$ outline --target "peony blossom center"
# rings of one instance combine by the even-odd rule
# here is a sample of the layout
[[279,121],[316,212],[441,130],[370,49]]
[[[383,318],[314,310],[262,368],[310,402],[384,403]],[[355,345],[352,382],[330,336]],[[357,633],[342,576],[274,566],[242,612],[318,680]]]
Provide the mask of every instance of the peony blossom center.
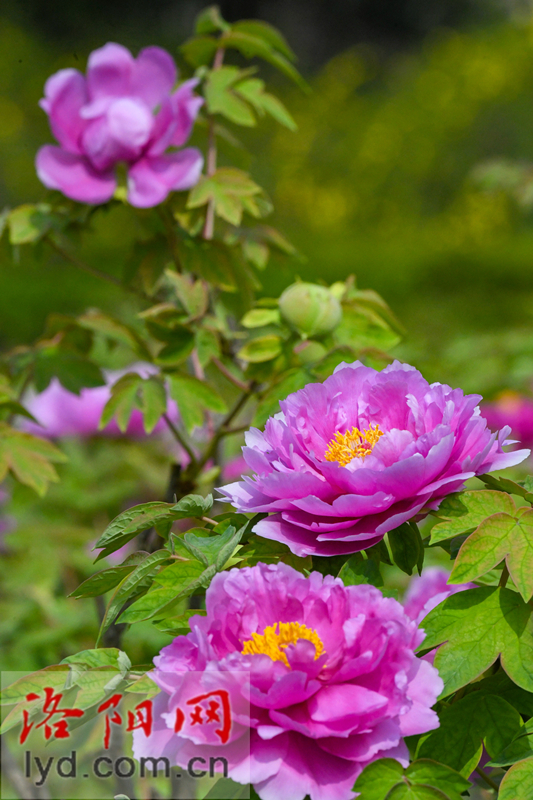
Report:
[[[317,633],[302,623],[294,622],[285,623],[281,622],[265,627],[264,634],[252,633],[252,640],[245,641],[242,653],[246,655],[263,654],[267,655],[273,660],[279,660],[290,666],[284,650],[290,644],[296,644],[298,640],[304,639],[313,643],[316,649],[315,660],[324,652],[324,646]],[[279,631],[275,630],[279,626]]]
[[374,427],[370,426],[368,430],[362,431],[355,427],[343,434],[339,430],[335,435],[328,445],[324,455],[325,460],[338,462],[341,466],[345,466],[351,462],[353,458],[363,458],[371,453],[375,445],[383,434],[377,423]]

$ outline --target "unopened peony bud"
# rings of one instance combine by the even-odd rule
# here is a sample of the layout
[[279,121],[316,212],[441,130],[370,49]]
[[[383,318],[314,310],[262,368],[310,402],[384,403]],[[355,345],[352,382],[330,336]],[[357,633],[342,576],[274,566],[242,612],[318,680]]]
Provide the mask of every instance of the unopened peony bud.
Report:
[[286,322],[306,336],[320,336],[333,330],[340,322],[342,315],[342,310],[339,302],[326,287],[304,282],[298,282],[287,288],[280,297],[279,306],[282,315]]

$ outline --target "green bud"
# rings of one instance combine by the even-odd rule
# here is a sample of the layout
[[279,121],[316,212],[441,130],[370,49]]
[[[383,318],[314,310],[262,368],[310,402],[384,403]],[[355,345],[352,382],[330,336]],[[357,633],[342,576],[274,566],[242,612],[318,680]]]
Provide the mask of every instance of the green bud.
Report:
[[279,306],[281,314],[285,321],[305,336],[320,336],[332,331],[340,322],[342,315],[342,310],[339,302],[327,288],[319,285],[303,282],[298,282],[287,288],[282,294],[279,300]]

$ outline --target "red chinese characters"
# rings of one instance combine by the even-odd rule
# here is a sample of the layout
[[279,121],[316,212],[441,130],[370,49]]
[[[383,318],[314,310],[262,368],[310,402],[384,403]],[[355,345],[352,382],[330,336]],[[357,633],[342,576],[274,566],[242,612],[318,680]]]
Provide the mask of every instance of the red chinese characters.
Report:
[[[46,740],[50,739],[53,733],[55,739],[70,738],[70,733],[68,727],[67,719],[72,717],[77,718],[84,716],[84,711],[80,709],[60,709],[58,706],[62,699],[63,695],[59,693],[55,695],[53,687],[45,687],[45,701],[42,710],[46,717],[36,725],[34,722],[29,723],[29,713],[27,709],[23,710],[23,727],[19,739],[20,744],[24,744],[30,732],[34,728],[34,724],[36,728],[44,728],[44,735]],[[40,699],[41,696],[33,692],[26,695],[26,700],[31,702]],[[62,717],[54,722],[51,721],[56,714]]]
[[[217,723],[221,726],[213,732],[218,736],[222,744],[227,743],[230,735],[232,724],[228,690],[215,690],[192,698],[186,701],[186,706],[193,706],[192,710],[187,708],[189,715],[190,726]],[[186,719],[184,711],[178,706],[175,715],[174,732],[179,733],[182,729]]]

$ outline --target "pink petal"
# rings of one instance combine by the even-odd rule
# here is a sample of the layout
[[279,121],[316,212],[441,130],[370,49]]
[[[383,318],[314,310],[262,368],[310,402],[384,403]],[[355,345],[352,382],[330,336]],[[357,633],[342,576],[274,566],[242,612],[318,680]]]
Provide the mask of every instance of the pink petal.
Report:
[[200,152],[194,148],[187,148],[181,151],[155,157],[146,157],[138,161],[130,168],[128,176],[129,189],[128,200],[135,207],[152,207],[162,202],[167,196],[170,191],[177,191],[187,189],[194,185],[199,179],[203,165],[203,158]]
[[103,97],[129,95],[131,91],[132,78],[135,67],[135,61],[129,50],[121,45],[113,43],[108,43],[103,47],[92,52],[88,59],[87,74],[87,84],[91,101]]
[[80,153],[80,137],[85,124],[80,115],[80,110],[87,99],[86,85],[84,76],[78,71],[74,69],[64,69],[51,76],[45,83],[45,98],[41,100],[39,104],[48,115],[52,132],[57,140],[63,147],[71,152]]
[[131,98],[122,98],[113,102],[108,111],[107,116],[109,131],[113,138],[123,146],[133,152],[139,150],[145,145],[150,136],[154,120],[153,116],[144,102]]
[[36,159],[36,168],[39,179],[49,188],[58,190],[68,197],[83,203],[96,204],[107,202],[113,195],[116,185],[115,179],[111,172],[98,173],[85,158],[65,151],[58,147],[50,145],[45,145],[38,151]]
[[178,90],[173,95],[172,100],[177,121],[171,144],[177,147],[182,146],[187,140],[190,134],[198,112],[204,101],[203,98],[193,94],[193,89],[198,83],[198,79],[192,79],[182,84]]
[[131,88],[131,93],[142,99],[151,109],[160,104],[171,91],[177,79],[177,73],[174,61],[168,52],[158,47],[153,46],[142,49],[136,60],[133,72]]

